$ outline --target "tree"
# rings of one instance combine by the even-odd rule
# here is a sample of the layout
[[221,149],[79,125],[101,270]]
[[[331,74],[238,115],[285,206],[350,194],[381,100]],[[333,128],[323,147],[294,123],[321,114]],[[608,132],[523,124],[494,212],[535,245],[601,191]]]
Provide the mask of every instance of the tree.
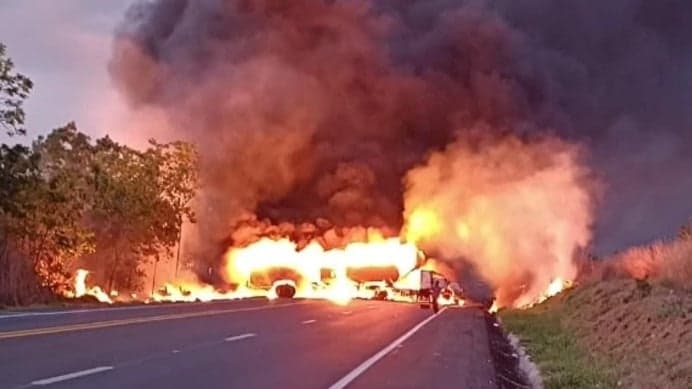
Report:
[[14,63],[6,54],[6,46],[0,42],[0,124],[9,136],[17,134],[24,135],[26,131],[23,126],[25,121],[25,113],[23,109],[23,102],[28,96],[33,86],[32,81],[27,77],[19,73],[14,73]]
[[[36,283],[38,287],[60,294],[68,286],[70,275],[66,270],[66,263],[93,251],[92,233],[81,223],[88,208],[88,201],[85,191],[86,185],[85,162],[80,155],[80,149],[88,151],[88,138],[78,133],[72,123],[65,127],[54,130],[48,137],[38,139],[30,148],[20,145],[12,147],[3,144],[0,155],[0,180],[2,187],[0,206],[0,226],[3,254],[0,260],[0,270],[9,277],[7,281],[14,285],[12,295],[6,298],[17,304],[30,300],[40,293],[30,283]],[[27,275],[27,269],[31,270],[32,276]]]
[[38,283],[35,279],[30,265],[21,254],[20,245],[17,238],[21,236],[24,229],[22,221],[29,210],[25,200],[29,198],[30,189],[39,178],[38,164],[35,157],[29,148],[21,145],[11,147],[3,144],[0,148],[0,303],[20,304],[26,301],[26,296],[35,294],[37,291],[35,287]]
[[142,261],[151,258],[157,263],[161,257],[167,257],[179,236],[179,224],[180,216],[170,196],[171,190],[163,172],[168,170],[168,159],[159,149],[155,148],[140,152],[118,144],[107,138],[97,140],[94,169],[94,185],[95,189],[94,210],[95,227],[101,247],[109,247],[113,254],[106,287],[111,291],[117,284],[132,289],[131,269],[137,268]]
[[195,214],[191,204],[199,187],[199,156],[194,145],[180,141],[164,144],[158,143],[154,140],[150,140],[153,156],[157,159],[160,171],[158,177],[163,191],[162,196],[171,206],[175,215],[175,229],[177,233],[176,244],[175,273],[177,277],[180,263],[182,236],[182,227],[185,220],[195,224]]
[[78,130],[73,122],[44,136],[38,137],[30,147],[0,145],[0,303],[24,304],[36,301],[38,297],[64,294],[71,281],[69,272],[76,260],[93,272],[109,292],[116,289],[132,291],[140,290],[145,273],[141,265],[149,261],[170,258],[176,245],[180,254],[181,227],[184,221],[195,222],[191,203],[197,188],[197,155],[193,146],[180,142],[159,145],[154,140],[146,151],[139,151],[117,143],[107,137],[93,141]]
[[[121,284],[128,279],[127,274],[123,275],[122,267],[129,268],[138,268],[136,255],[140,231],[136,228],[141,224],[143,208],[139,198],[140,190],[144,190],[148,184],[140,179],[138,166],[140,158],[138,153],[105,137],[96,141],[94,161],[91,178],[94,194],[91,217],[91,224],[97,236],[97,247],[107,270],[106,288],[111,291],[117,283]],[[109,261],[104,258],[106,251],[110,252]]]
[[35,229],[43,233],[35,243],[43,244],[37,247],[46,252],[34,252],[37,273],[45,280],[52,280],[47,284],[54,290],[58,290],[66,283],[69,276],[59,277],[64,271],[65,265],[70,261],[83,256],[94,251],[93,234],[84,223],[84,219],[90,208],[91,196],[88,183],[89,166],[93,152],[87,136],[79,132],[74,123],[69,123],[65,126],[55,129],[46,137],[39,137],[33,144],[33,151],[38,157],[42,188],[38,192],[36,200],[41,202],[37,213],[34,217],[36,222]]

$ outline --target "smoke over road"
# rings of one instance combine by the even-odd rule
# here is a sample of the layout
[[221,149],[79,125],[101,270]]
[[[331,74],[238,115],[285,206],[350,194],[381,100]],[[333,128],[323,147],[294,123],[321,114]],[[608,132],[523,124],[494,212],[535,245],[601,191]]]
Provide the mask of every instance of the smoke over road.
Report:
[[[204,189],[200,203],[200,235],[211,243],[224,239],[249,217],[253,225],[297,225],[378,228],[395,231],[412,229],[410,217],[421,205],[431,209],[442,226],[455,228],[434,237],[421,233],[431,250],[468,259],[497,286],[512,277],[513,288],[539,277],[530,270],[540,263],[549,270],[544,278],[569,277],[572,253],[591,242],[595,188],[592,171],[606,184],[598,227],[609,232],[597,237],[601,249],[610,249],[676,225],[692,213],[692,204],[682,202],[692,194],[692,177],[684,167],[692,166],[689,100],[692,76],[689,17],[692,5],[682,2],[613,1],[598,5],[559,1],[384,1],[172,0],[139,2],[129,10],[119,30],[110,67],[113,78],[134,109],[155,107],[166,113],[176,136],[197,142],[202,152]],[[472,235],[481,224],[487,230],[481,239]],[[469,231],[457,228],[460,222],[469,223]],[[518,272],[508,275],[510,263]]]

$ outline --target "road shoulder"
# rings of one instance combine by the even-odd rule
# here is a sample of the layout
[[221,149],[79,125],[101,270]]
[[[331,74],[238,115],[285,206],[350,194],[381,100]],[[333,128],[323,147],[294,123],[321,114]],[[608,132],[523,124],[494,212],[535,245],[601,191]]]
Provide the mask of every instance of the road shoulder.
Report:
[[486,329],[485,314],[482,310],[473,308],[455,308],[446,310],[393,351],[360,377],[353,382],[353,388],[368,388],[372,387],[385,388],[459,387],[474,389],[493,389],[497,388],[493,363]]

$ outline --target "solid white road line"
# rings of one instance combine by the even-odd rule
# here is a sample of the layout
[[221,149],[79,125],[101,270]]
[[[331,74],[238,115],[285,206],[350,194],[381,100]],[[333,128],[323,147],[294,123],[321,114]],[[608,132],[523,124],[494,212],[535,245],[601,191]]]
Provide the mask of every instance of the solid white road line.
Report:
[[228,342],[240,340],[248,338],[254,337],[257,335],[253,333],[248,333],[246,334],[245,334],[234,336],[229,337],[224,339],[224,341]]
[[300,322],[303,324],[310,324],[316,322],[316,320],[314,319],[309,319],[311,320],[307,320]]
[[112,370],[115,367],[111,366],[101,366],[95,368],[89,369],[67,374],[44,379],[39,380],[31,382],[31,386],[43,386],[52,384],[77,378],[95,374],[106,371]]
[[366,360],[338,381],[329,387],[329,389],[340,389],[344,388],[373,365],[403,343],[405,341],[424,326],[442,313],[447,307],[443,307],[438,313],[429,317],[422,321],[384,348]]

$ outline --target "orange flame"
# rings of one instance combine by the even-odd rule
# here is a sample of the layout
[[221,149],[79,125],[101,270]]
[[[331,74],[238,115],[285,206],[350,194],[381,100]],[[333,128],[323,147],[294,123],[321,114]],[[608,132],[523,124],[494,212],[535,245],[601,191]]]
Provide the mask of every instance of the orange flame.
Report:
[[[296,286],[296,297],[309,298],[324,298],[343,304],[359,296],[359,289],[356,282],[349,277],[348,270],[395,268],[399,277],[407,273],[416,267],[418,260],[418,250],[415,245],[403,242],[398,238],[375,238],[368,242],[353,242],[342,248],[325,249],[315,240],[299,251],[297,244],[287,239],[272,240],[266,237],[246,247],[229,249],[226,254],[225,277],[229,283],[250,287],[272,289],[267,287],[278,279],[290,277]],[[264,281],[266,285],[258,285],[257,280]]]
[[86,285],[86,279],[90,271],[83,269],[78,269],[76,272],[74,277],[73,292],[66,294],[66,297],[73,298],[78,298],[87,295],[92,296],[98,300],[99,302],[111,304],[113,302],[109,296],[98,286],[96,286],[89,288]]
[[539,302],[563,289],[565,284],[577,276],[577,268],[573,260],[573,254],[590,243],[592,214],[592,189],[587,168],[580,163],[580,147],[550,138],[527,141],[512,136],[501,139],[479,139],[480,145],[459,140],[440,152],[434,153],[425,164],[409,171],[406,179],[407,189],[405,200],[406,238],[427,250],[431,249],[448,259],[470,264],[495,291],[498,306],[524,307]]

